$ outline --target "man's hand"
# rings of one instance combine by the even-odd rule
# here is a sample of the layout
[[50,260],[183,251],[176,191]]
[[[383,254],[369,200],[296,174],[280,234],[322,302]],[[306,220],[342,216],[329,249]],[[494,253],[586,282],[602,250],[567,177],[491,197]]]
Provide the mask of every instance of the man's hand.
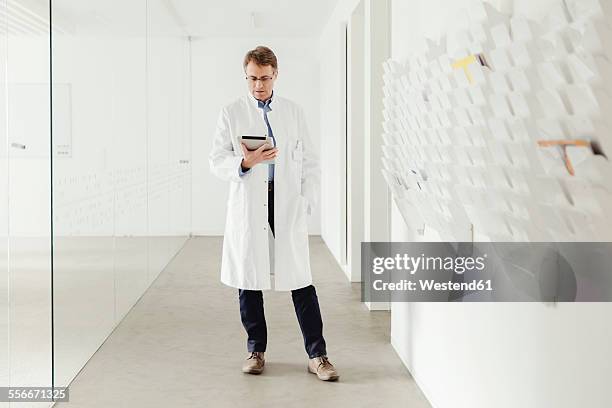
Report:
[[265,144],[253,151],[249,151],[245,144],[241,142],[241,146],[243,153],[244,157],[241,165],[243,168],[248,169],[263,161],[265,161],[276,158],[278,153],[278,148],[273,148],[268,150],[264,150],[270,146]]

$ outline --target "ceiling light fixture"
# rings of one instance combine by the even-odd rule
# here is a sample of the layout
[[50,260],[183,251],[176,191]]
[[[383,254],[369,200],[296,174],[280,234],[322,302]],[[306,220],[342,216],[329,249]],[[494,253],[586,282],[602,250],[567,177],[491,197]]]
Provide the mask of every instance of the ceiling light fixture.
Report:
[[260,24],[259,25],[259,20],[258,16],[256,12],[251,12],[250,16],[251,20],[251,25],[253,29],[258,29]]

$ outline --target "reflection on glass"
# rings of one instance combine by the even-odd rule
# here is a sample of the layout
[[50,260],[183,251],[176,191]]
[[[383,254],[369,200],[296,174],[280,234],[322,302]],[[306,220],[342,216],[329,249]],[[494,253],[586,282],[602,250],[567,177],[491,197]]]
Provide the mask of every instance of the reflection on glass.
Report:
[[6,18],[5,43],[5,71],[7,82],[4,89],[7,104],[4,108],[8,132],[7,148],[2,157],[8,157],[8,171],[1,176],[8,174],[8,230],[10,234],[8,238],[9,343],[9,385],[14,386],[51,386],[51,286],[50,159],[50,137],[49,26],[48,5],[47,1],[19,0],[5,0],[3,4],[2,17]]
[[[147,197],[144,187],[146,158],[145,85],[145,1],[90,1],[54,0],[53,5],[54,22],[59,32],[54,34],[52,47],[54,96],[53,103],[54,146],[56,150],[53,163],[54,209],[54,290],[55,376],[57,385],[67,385],[109,334],[115,325],[146,287],[146,244],[138,244],[138,237],[146,233],[146,209],[142,197]],[[135,236],[133,243],[126,241],[126,236]]]
[[191,190],[189,154],[189,96],[187,40],[161,0],[108,1],[78,0],[53,0],[53,9],[53,174],[55,385],[67,385],[182,246],[189,234]]
[[181,28],[169,13],[164,0],[149,0],[147,10],[148,44],[147,63],[148,83],[148,132],[149,136],[148,169],[148,181],[149,267],[149,279],[153,280],[184,243],[184,237],[189,234],[190,210],[190,171],[189,160],[190,150],[189,117],[188,44]]

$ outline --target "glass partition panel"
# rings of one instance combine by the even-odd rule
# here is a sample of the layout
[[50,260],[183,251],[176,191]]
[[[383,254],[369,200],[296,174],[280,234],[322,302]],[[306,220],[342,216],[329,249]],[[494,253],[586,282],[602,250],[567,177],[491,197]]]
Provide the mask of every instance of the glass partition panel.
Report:
[[54,240],[55,373],[57,385],[67,385],[144,291],[147,283],[146,166],[146,82],[145,78],[146,28],[146,0],[123,1],[119,0],[54,0],[53,77],[55,95],[53,112],[54,134]]
[[171,169],[170,212],[170,223],[172,230],[171,254],[178,252],[191,232],[191,110],[191,89],[190,58],[190,42],[175,38],[176,67],[177,77],[176,89],[177,111],[175,112],[177,125],[169,150]]
[[185,241],[189,228],[185,228],[185,217],[189,216],[188,197],[186,190],[190,191],[189,129],[188,100],[189,89],[187,73],[188,69],[187,38],[176,13],[169,9],[168,2],[161,0],[149,0],[147,10],[148,43],[147,66],[148,92],[148,177],[149,195],[148,199],[149,217],[149,279],[153,280],[168,263]]
[[115,282],[115,325],[125,316],[145,291],[148,285],[147,174],[147,139],[146,116],[147,103],[146,60],[146,1],[136,0],[128,5],[120,1],[113,1],[108,10],[116,10],[113,19],[116,23],[123,22],[120,26],[115,25],[116,42],[105,55],[113,64],[114,85],[112,89],[113,96],[113,152],[111,158],[111,166],[114,172],[114,210],[115,262],[114,266]]
[[189,44],[170,2],[159,0],[106,1],[82,0],[53,0],[53,90],[54,286],[54,340],[56,385],[67,385],[177,252],[189,234],[191,217],[190,120]]
[[[50,98],[49,5],[47,1],[31,0],[7,0],[4,4],[7,22],[6,39],[6,100],[8,139],[8,171],[2,175],[8,174],[9,250],[9,313],[9,385],[14,386],[51,386],[52,380],[51,362],[52,358],[51,327],[51,211]],[[48,406],[48,402],[30,405]]]
[[[6,75],[7,55],[7,0],[0,0],[0,387],[7,387],[9,383],[9,341],[8,300],[9,291],[8,283],[9,279],[8,264],[8,165],[7,106],[6,107],[7,93]],[[0,408],[8,408],[8,403],[0,401]]]

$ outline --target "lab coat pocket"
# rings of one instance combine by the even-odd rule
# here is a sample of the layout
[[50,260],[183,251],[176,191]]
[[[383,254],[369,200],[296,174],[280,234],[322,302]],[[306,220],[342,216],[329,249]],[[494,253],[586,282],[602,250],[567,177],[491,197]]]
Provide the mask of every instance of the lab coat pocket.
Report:
[[301,184],[302,167],[303,161],[303,145],[301,140],[297,140],[294,148],[292,151],[292,157],[294,165],[296,181],[298,188],[300,188]]
[[293,160],[300,162],[302,161],[303,155],[303,151],[302,144],[301,140],[297,140],[294,148],[292,152],[292,156]]

